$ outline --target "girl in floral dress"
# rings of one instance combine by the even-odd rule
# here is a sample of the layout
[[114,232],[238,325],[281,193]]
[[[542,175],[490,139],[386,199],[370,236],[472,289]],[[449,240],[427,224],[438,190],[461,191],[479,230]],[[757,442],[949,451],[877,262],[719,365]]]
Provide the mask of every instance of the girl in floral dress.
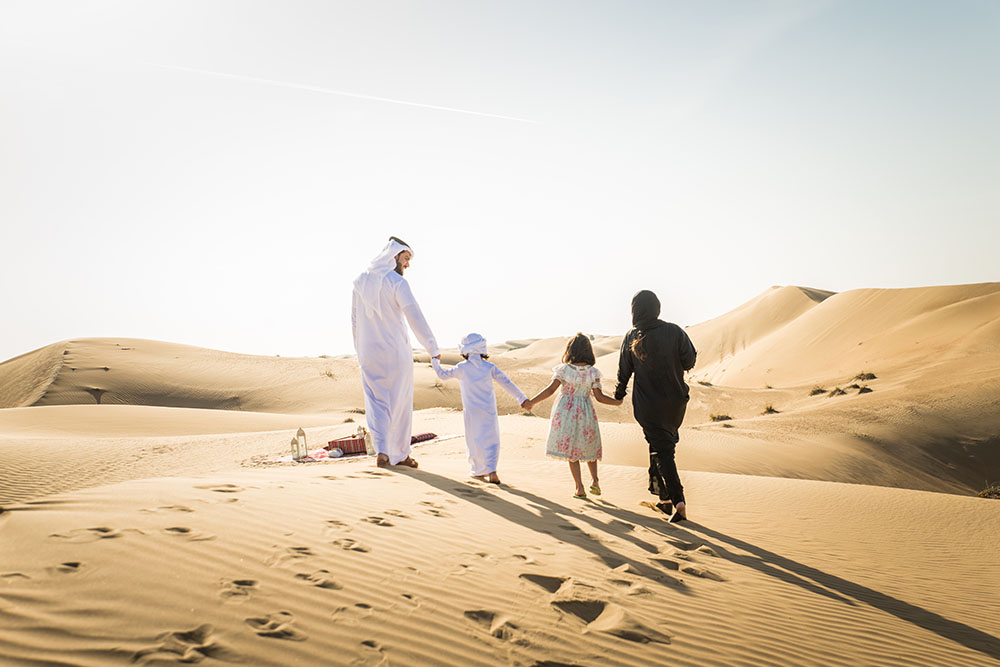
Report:
[[586,460],[592,480],[591,494],[600,495],[597,461],[602,457],[601,439],[596,412],[590,398],[591,393],[597,401],[605,404],[619,406],[622,401],[606,395],[601,391],[601,373],[594,367],[595,357],[589,338],[579,332],[568,343],[562,359],[564,363],[554,367],[552,383],[522,405],[528,410],[554,393],[561,386],[561,394],[553,405],[546,450],[546,455],[568,461],[571,473],[576,487],[574,497],[580,499],[588,497],[582,481],[580,462]]

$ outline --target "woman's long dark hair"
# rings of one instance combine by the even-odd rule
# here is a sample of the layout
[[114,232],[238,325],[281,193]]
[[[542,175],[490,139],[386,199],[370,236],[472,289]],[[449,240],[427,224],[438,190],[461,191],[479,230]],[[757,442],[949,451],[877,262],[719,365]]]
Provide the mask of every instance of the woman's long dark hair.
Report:
[[570,339],[566,347],[562,360],[564,363],[586,365],[593,366],[596,362],[595,357],[591,343],[588,337],[581,333],[577,333],[574,337]]

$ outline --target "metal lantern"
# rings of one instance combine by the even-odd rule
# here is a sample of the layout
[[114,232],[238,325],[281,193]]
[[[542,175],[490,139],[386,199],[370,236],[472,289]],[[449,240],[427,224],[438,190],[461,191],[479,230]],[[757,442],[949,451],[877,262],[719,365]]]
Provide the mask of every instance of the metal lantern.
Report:
[[299,428],[296,435],[299,451],[298,459],[305,458],[308,456],[308,451],[306,435],[303,429]]

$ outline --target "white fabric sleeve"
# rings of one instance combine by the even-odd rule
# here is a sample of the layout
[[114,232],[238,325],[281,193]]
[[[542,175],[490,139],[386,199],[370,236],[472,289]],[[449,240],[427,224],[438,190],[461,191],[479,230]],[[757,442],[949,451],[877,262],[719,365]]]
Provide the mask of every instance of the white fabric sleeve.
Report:
[[591,367],[592,379],[592,383],[591,381],[592,388],[596,388],[601,389],[602,385],[601,381],[602,379],[602,375],[599,369],[595,367]]
[[419,307],[414,298],[407,282],[404,280],[399,283],[396,294],[397,301],[410,327],[420,343],[432,358],[440,353],[436,340]]
[[564,371],[567,364],[560,364],[553,368],[553,372],[552,379],[562,382],[564,377]]
[[456,377],[456,367],[452,367],[451,369],[444,369],[441,365],[438,359],[432,357],[431,361],[433,369],[439,378],[443,380],[452,379]]
[[520,404],[527,400],[527,397],[521,389],[501,370],[497,366],[493,365],[491,370],[494,381],[499,385]]
[[351,324],[352,326],[352,335],[355,351],[359,350],[358,349],[357,322],[358,296],[356,289],[352,296]]

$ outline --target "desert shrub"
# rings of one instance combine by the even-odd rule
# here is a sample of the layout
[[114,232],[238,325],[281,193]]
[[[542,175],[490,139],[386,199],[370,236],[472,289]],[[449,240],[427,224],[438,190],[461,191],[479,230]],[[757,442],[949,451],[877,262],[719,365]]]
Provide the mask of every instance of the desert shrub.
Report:
[[721,426],[724,428],[734,428],[734,425],[733,425],[729,423],[723,423]]
[[710,414],[710,418],[712,422],[719,422],[728,421],[732,419],[732,417],[728,415],[724,414]]
[[779,412],[778,410],[774,408],[772,404],[767,404],[764,409],[765,410],[761,413],[764,414],[778,414]]
[[765,387],[765,389],[769,389],[767,390],[773,389],[773,386],[769,384],[766,384]]
[[837,396],[846,395],[846,391],[838,387],[836,387],[828,393],[828,396],[831,397]]
[[983,498],[1000,499],[1000,483],[989,486],[978,494],[978,497]]
[[809,396],[813,396],[826,393],[826,389],[817,385],[811,390]]
[[858,393],[860,394],[871,393],[873,390],[869,387],[866,385],[858,388]]
[[852,380],[868,381],[872,380],[877,379],[876,375],[870,372],[861,372],[852,378]]
[[354,423],[355,421],[353,418],[349,417],[345,419],[344,418],[343,423]]

